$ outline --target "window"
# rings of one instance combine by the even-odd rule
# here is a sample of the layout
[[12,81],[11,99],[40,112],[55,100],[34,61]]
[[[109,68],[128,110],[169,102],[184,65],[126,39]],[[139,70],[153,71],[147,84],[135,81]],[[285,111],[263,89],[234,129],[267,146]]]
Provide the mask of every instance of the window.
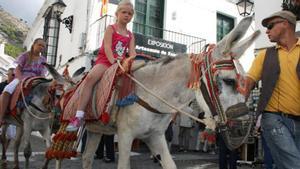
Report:
[[43,34],[43,38],[46,42],[46,47],[44,53],[43,51],[43,55],[47,57],[47,63],[53,66],[55,66],[56,65],[57,51],[59,34],[60,24],[58,20],[54,17],[52,15],[52,10],[50,10],[45,17],[44,30]]
[[162,38],[163,19],[164,9],[164,0],[136,0],[135,3],[135,18],[134,22],[133,29],[134,32],[144,34],[144,35]]
[[234,28],[234,19],[232,18],[218,13],[217,16],[217,41],[219,41]]

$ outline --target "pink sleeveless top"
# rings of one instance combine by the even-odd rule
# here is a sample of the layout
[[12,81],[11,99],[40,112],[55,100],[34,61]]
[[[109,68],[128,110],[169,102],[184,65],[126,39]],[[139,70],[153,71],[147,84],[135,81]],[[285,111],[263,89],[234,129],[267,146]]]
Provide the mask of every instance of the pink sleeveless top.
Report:
[[[127,30],[128,34],[128,36],[126,36],[119,34],[116,30],[115,25],[108,25],[111,26],[113,30],[112,37],[112,46],[113,57],[115,58],[120,57],[124,58],[126,54],[127,50],[129,46],[130,41],[132,37],[132,33],[131,32]],[[108,66],[106,67],[110,67],[112,65],[109,61],[105,53],[104,48],[104,41],[103,41],[96,60],[95,64],[102,64]]]

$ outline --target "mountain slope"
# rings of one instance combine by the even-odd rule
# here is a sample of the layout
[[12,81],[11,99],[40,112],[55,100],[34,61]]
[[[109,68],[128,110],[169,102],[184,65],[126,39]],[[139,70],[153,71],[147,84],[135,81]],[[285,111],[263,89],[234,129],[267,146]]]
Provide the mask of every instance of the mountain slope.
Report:
[[20,19],[15,17],[9,13],[5,11],[1,6],[0,8],[0,43],[5,42],[6,44],[5,49],[5,53],[14,57],[15,57],[21,52],[25,50],[22,48],[22,44],[29,30],[29,27]]

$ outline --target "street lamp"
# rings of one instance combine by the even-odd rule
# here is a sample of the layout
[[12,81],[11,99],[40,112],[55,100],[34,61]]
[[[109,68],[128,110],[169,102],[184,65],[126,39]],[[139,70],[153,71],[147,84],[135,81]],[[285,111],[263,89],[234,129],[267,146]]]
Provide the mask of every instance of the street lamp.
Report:
[[241,16],[246,17],[244,16],[249,16],[251,14],[254,4],[251,0],[240,0],[236,3],[238,11]]
[[65,24],[65,27],[70,31],[68,32],[72,33],[73,15],[70,16],[63,19],[61,19],[61,15],[64,11],[66,7],[66,4],[61,0],[57,0],[56,2],[52,4],[52,9],[54,14],[58,21],[62,23],[63,24]]
[[57,18],[60,18],[61,14],[63,13],[66,7],[66,4],[61,0],[57,0],[56,2],[52,4],[52,9]]

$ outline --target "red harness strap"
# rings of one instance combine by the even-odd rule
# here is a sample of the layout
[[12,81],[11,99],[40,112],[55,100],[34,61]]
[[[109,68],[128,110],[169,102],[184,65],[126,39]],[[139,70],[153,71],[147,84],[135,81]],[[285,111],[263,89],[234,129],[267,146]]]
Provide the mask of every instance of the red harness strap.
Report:
[[[210,97],[210,102],[211,102],[213,106],[213,110],[218,111],[216,112],[220,115],[224,114],[222,106],[220,102],[219,97],[221,91],[219,91],[218,83],[216,77],[218,73],[218,71],[223,70],[236,70],[237,68],[234,61],[233,57],[230,57],[230,59],[217,61],[213,61],[212,54],[213,51],[215,47],[215,45],[209,45],[208,50],[201,53],[202,54],[195,55],[197,54],[192,54],[190,55],[192,67],[191,65],[191,72],[188,84],[187,86],[190,88],[199,88],[201,79],[200,80],[201,75],[202,77],[201,68],[204,73],[205,77],[206,78],[201,80],[206,80],[206,88]],[[237,87],[237,91],[238,91],[242,94],[243,79],[241,75],[237,71],[237,78],[238,82]],[[221,117],[222,122],[226,122],[226,117]],[[232,56],[231,54],[228,55]]]

